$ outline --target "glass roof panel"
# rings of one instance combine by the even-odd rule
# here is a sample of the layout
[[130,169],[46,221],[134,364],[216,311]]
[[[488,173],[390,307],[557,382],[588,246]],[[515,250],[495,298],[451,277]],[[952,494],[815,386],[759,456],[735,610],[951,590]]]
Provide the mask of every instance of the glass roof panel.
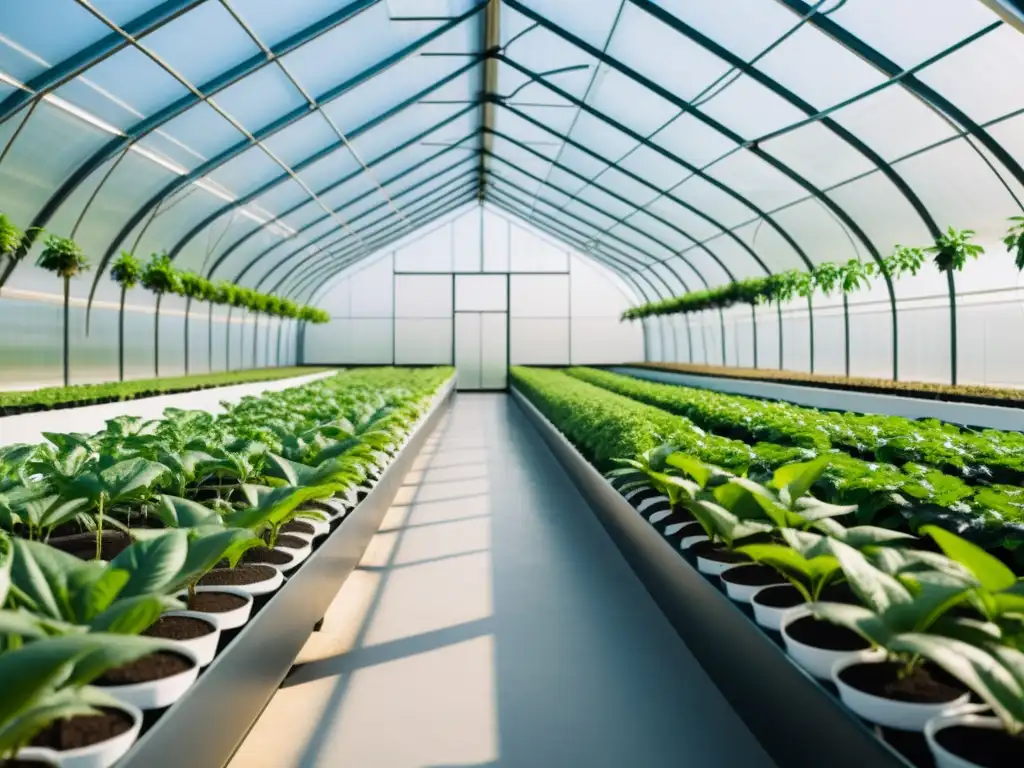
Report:
[[32,2],[6,2],[0,26],[0,70],[23,82],[68,58],[89,45],[111,34],[111,30],[94,16],[73,0],[32,0]]
[[844,4],[829,15],[831,19],[905,68],[915,66],[976,31],[998,20],[997,16],[980,2],[963,2],[959,0],[859,0]]
[[291,166],[310,157],[317,152],[340,141],[339,137],[321,113],[315,111],[264,140],[263,144],[285,163]]
[[223,118],[208,104],[200,102],[166,123],[158,130],[147,134],[138,144],[161,155],[188,170],[192,170],[205,161],[245,140],[245,136],[228,121]]
[[675,105],[617,71],[602,64],[587,97],[587,103],[599,111],[641,135],[648,136],[678,114],[679,110]]
[[[748,62],[762,52],[798,24],[798,18],[787,10],[779,3],[760,0],[728,0],[728,12],[722,13],[722,6],[717,3],[697,2],[690,0],[656,0],[656,4],[687,24],[733,52]],[[736,23],[741,18],[745,23]]]
[[676,156],[698,167],[703,167],[735,149],[738,145],[720,132],[715,130],[692,115],[685,113],[651,137],[651,141],[669,151]]
[[760,144],[762,149],[794,170],[819,188],[832,186],[855,176],[874,170],[875,166],[870,160],[819,122],[814,122]]
[[87,74],[78,77],[57,89],[55,95],[85,110],[92,115],[122,130],[126,130],[176,100],[189,95],[189,91],[165,70],[136,48],[127,47],[87,70]]
[[701,107],[702,112],[746,139],[755,139],[762,135],[792,124],[805,118],[806,113],[795,107],[767,88],[746,75],[741,75],[729,81],[728,85],[717,90]]
[[769,163],[748,152],[738,152],[709,168],[707,173],[764,210],[769,211],[792,202],[807,195],[807,191]]
[[287,13],[282,13],[280,0],[230,0],[232,6],[236,11],[266,45],[273,47],[299,32],[319,22],[342,9],[354,4],[354,0],[288,0]]
[[[561,0],[530,0],[524,4],[553,23],[568,30],[588,43],[597,47],[602,47],[606,45],[609,33],[616,21],[623,3],[619,0],[588,0],[585,14],[579,12],[579,7]],[[511,9],[506,8],[506,16]]]
[[618,167],[637,175],[660,190],[669,190],[689,176],[691,172],[683,166],[667,158],[663,155],[645,146],[639,146],[628,155],[617,163]]
[[246,77],[218,93],[214,99],[217,105],[249,131],[253,133],[283,115],[307,104],[301,93],[294,87],[280,67],[269,65]]
[[917,76],[953,102],[977,122],[985,122],[1024,108],[1024,95],[1020,86],[1020,72],[1024,70],[1024,34],[1005,24],[991,33],[922,70]]
[[195,8],[143,38],[142,43],[193,84],[199,86],[253,56],[260,55],[260,48],[234,19],[223,5],[217,2],[203,2]]
[[273,161],[260,147],[253,146],[225,163],[204,178],[237,195],[244,195],[281,174],[281,166]]

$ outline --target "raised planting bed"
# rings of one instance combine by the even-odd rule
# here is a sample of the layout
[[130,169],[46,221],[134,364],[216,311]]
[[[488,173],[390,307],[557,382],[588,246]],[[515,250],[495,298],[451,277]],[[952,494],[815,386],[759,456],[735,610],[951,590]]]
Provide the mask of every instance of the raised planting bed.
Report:
[[690,650],[776,763],[781,766],[807,768],[907,768],[910,764],[846,709],[831,692],[792,662],[781,647],[707,577],[698,572],[660,532],[606,480],[513,384],[512,395],[591,505],[593,511]]
[[455,385],[450,380],[439,393],[434,404],[363,500],[357,503],[330,535],[314,544],[314,553],[291,573],[273,597],[256,608],[254,615],[199,677],[196,683],[143,735],[119,765],[143,768],[179,768],[183,766],[225,766],[286,676],[303,645],[358,562],[395,497],[420,448],[449,408]]
[[422,443],[448,406],[455,380],[450,368],[410,370],[384,368],[354,372],[241,401],[220,415],[169,408],[162,421],[120,416],[95,435],[47,433],[47,444],[10,446],[0,451],[0,631],[5,641],[0,657],[0,678],[21,681],[13,690],[0,685],[0,758],[11,753],[80,768],[106,768],[123,757],[140,765],[223,765],[287,673],[306,639],[361,556]]
[[142,379],[120,382],[53,387],[21,391],[0,391],[0,417],[37,412],[125,401],[157,396],[190,392],[219,387],[276,380],[313,374],[333,369],[328,367],[314,367],[294,366],[279,368],[269,368],[155,379]]

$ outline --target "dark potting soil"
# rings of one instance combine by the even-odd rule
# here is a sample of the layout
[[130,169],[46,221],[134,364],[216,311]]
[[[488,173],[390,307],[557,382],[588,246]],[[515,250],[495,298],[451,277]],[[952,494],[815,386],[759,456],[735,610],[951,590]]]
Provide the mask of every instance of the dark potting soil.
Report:
[[[242,563],[251,564],[267,563],[277,565],[285,565],[290,563],[292,559],[287,553],[277,551],[268,547],[255,547],[246,551],[241,560]],[[218,567],[227,566],[226,562],[218,563]]]
[[725,572],[721,575],[723,580],[736,585],[753,586],[762,586],[785,583],[785,579],[773,568],[757,564],[740,565]]
[[820,601],[825,602],[834,602],[855,605],[861,605],[861,602],[848,584],[844,582],[829,585],[822,590],[820,597]]
[[292,535],[279,535],[275,546],[287,549],[300,549],[309,546],[309,541],[300,537]]
[[302,520],[292,520],[285,524],[281,529],[281,533],[296,533],[315,534],[315,529],[311,524]]
[[731,563],[742,563],[750,561],[747,556],[737,552],[723,548],[721,544],[709,540],[696,543],[689,551],[696,556],[711,560],[718,562]]
[[210,623],[198,618],[183,616],[163,616],[141,634],[149,636],[177,640],[189,640],[208,635],[214,632],[216,628]]
[[[683,538],[700,535],[704,535],[704,531],[701,525],[695,522],[687,522],[679,529],[671,534],[672,537]],[[675,521],[679,523],[683,521]]]
[[[100,708],[100,714],[75,716],[68,719],[54,721],[40,732],[30,742],[31,746],[44,747],[61,751],[94,745],[120,735],[130,730],[134,722],[128,714],[120,710],[112,708]],[[24,761],[23,764],[32,765],[32,761]]]
[[0,760],[0,768],[53,768],[57,763],[44,762],[32,759],[11,759],[9,760]]
[[249,601],[238,595],[222,592],[198,592],[188,600],[188,606],[190,610],[212,613],[219,613],[231,611],[245,606]]
[[785,631],[793,639],[805,645],[821,649],[840,651],[854,651],[866,649],[870,647],[869,643],[856,633],[846,628],[832,624],[826,621],[818,620],[812,616],[805,616],[787,625]]
[[757,604],[767,607],[778,608],[785,608],[794,607],[803,603],[805,599],[796,588],[788,584],[771,587],[761,591],[756,594],[753,599]]
[[252,565],[239,565],[234,568],[218,568],[210,571],[197,583],[201,586],[235,586],[252,584],[268,580],[274,577],[277,571],[272,566],[251,564]]
[[[93,560],[96,555],[96,537],[94,533],[89,532],[60,537],[51,537],[47,543],[51,546],[83,560]],[[128,534],[118,531],[110,531],[102,533],[100,558],[109,561],[113,559],[132,543],[132,539]]]
[[937,742],[948,751],[968,761],[987,768],[1020,768],[1024,763],[1024,737],[1011,737],[1007,732],[963,726],[955,726],[940,730],[936,735]]
[[183,655],[172,651],[157,651],[125,665],[109,670],[93,683],[98,686],[113,686],[134,684],[159,680],[181,673],[193,668],[193,662]]
[[910,674],[901,678],[900,673],[904,665],[894,662],[860,664],[846,668],[840,674],[840,678],[849,685],[868,694],[903,702],[927,704],[940,704],[953,701],[965,693],[966,688],[940,668],[930,663],[921,664]]

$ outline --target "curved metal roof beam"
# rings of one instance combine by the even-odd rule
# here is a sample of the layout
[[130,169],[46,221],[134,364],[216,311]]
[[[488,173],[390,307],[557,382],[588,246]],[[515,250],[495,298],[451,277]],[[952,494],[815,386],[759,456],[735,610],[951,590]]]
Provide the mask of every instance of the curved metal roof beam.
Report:
[[[350,236],[345,236],[321,245],[310,245],[292,252],[272,265],[256,283],[257,289],[277,271],[288,264],[293,259],[302,257],[302,261],[293,269],[297,269],[309,261],[322,257],[330,258],[333,249],[346,243]],[[395,197],[403,197],[434,183],[437,179],[470,162],[475,162],[475,155],[463,158],[463,159],[403,190]],[[468,171],[464,171],[433,187],[407,203],[409,205],[416,205],[426,197],[434,194],[440,189],[448,187],[456,180],[460,180],[467,175]],[[387,205],[382,201],[351,219],[353,224],[376,213]],[[239,283],[255,262],[250,262],[233,282]],[[373,219],[376,222],[388,217]],[[310,248],[313,252],[309,253]]]
[[[566,195],[566,192],[553,183],[529,173],[497,154],[492,152],[492,157],[505,165],[550,189]],[[686,291],[690,290],[687,281],[670,265],[666,267],[679,282]],[[648,235],[637,228],[631,228],[643,237],[671,251],[671,247]],[[697,276],[704,288],[710,287],[701,273],[692,267],[689,262],[685,262]],[[597,206],[584,201],[579,201],[586,207],[604,216],[608,215]],[[626,240],[619,238],[620,242],[627,243],[633,248],[656,260],[656,257]],[[556,205],[534,194],[537,200],[557,209]],[[508,183],[512,182],[508,179],[499,175],[494,177]],[[516,186],[521,191],[530,195],[524,188]]]
[[[93,291],[107,265],[121,243],[138,225],[168,197],[188,184],[200,179],[254,146],[262,147],[262,141],[313,112],[307,105],[296,109],[252,134],[253,142],[248,138],[196,168],[188,174],[174,179],[133,214],[112,241],[98,267],[94,278]],[[425,36],[396,54],[364,71],[316,99],[319,108],[339,97],[349,90],[370,80],[378,74],[414,52],[439,34],[438,30],[446,31],[457,24],[453,22]],[[462,75],[476,64],[476,59],[446,76],[430,87],[416,95],[416,100]],[[294,170],[286,167],[286,171],[291,178],[297,179]],[[409,105],[404,104],[394,108],[396,113]],[[311,199],[319,199],[314,195]]]
[[[450,146],[407,168],[384,182],[385,187],[450,152],[460,148],[462,144],[476,136],[479,131],[475,130]],[[291,237],[265,249],[250,259],[245,269],[236,279],[237,282],[253,267],[272,253],[311,228],[328,219],[325,215],[301,227]],[[306,243],[295,248],[278,261],[275,266],[292,257],[307,247],[315,245],[339,232],[342,227],[334,227],[315,237]],[[235,249],[239,245],[260,229],[255,229],[221,255],[208,272],[210,276]],[[353,204],[376,192],[374,188],[348,200],[342,205],[334,210],[339,213]],[[359,172],[355,172],[329,186],[333,188],[357,176]],[[475,153],[464,158],[458,162],[464,162],[475,157]]]
[[[4,122],[23,107],[36,102],[46,95],[74,79],[88,69],[132,44],[118,33],[111,33],[47,69],[24,84],[24,89],[16,90],[0,102],[0,123]],[[202,4],[206,0],[166,0],[122,25],[122,29],[134,38],[139,38],[152,32]]]
[[[677,205],[693,213],[707,222],[731,239],[756,262],[767,276],[772,272],[752,248],[729,228],[700,209],[669,192],[664,191],[650,181],[627,169],[621,167],[616,170],[632,180],[665,197]],[[569,137],[558,132],[527,114],[520,111],[511,105],[506,103],[501,106],[518,117],[545,131],[555,138],[564,142],[575,149],[606,165],[613,166],[615,162]],[[652,212],[644,211],[650,216]]]

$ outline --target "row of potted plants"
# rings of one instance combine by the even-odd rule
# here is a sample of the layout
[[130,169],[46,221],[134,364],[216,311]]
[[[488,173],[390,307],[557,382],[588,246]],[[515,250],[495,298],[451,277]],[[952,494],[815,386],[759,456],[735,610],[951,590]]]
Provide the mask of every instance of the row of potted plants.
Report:
[[[210,305],[211,318],[213,306],[218,305],[244,309],[255,314],[257,319],[261,315],[317,324],[329,322],[330,314],[316,307],[299,305],[288,299],[263,293],[225,281],[215,283],[194,272],[175,269],[166,253],[153,253],[146,266],[130,252],[122,252],[112,266],[111,277],[120,287],[119,338],[119,377],[124,379],[124,311],[126,292],[139,284],[156,295],[156,314],[154,324],[154,359],[155,375],[159,378],[159,320],[161,300],[165,294],[177,294],[186,298],[185,329],[185,367],[188,374],[189,317],[192,301],[204,301]],[[45,241],[37,262],[38,266],[57,275],[62,280],[64,301],[63,346],[63,380],[66,387],[70,382],[69,347],[69,315],[70,281],[90,268],[89,258],[73,239],[50,234]],[[0,213],[0,261],[7,261],[8,265],[0,282],[1,288],[16,264],[26,239],[25,234],[4,214]],[[226,327],[230,335],[230,321]],[[256,339],[254,333],[254,361]]]
[[[710,432],[687,418],[593,384],[559,370],[516,368],[512,373],[518,387],[544,403],[538,406],[602,472],[612,468],[614,458],[637,456],[668,441],[701,460],[765,482],[779,466],[816,457],[821,453],[813,448],[764,441],[752,444]],[[882,462],[866,460],[830,450],[830,466],[815,483],[815,492],[830,503],[857,505],[857,521],[912,532],[924,524],[937,524],[972,540],[1008,562],[1024,567],[1024,550],[1020,547],[1024,534],[1019,515],[1012,515],[1021,490],[1003,486],[970,486],[959,478],[922,465],[907,463],[902,468]]]
[[[657,383],[591,368],[570,368],[565,371],[572,376],[617,393],[685,417],[703,429],[751,444],[761,441],[803,447],[819,453],[837,449],[861,459],[903,465],[910,462],[938,469],[944,473],[980,485],[1000,484],[1018,486],[1024,484],[1024,460],[1019,456],[1024,448],[1024,434],[991,429],[978,431],[935,420],[913,420],[898,416],[825,411],[781,401],[770,401],[691,387]],[[1021,517],[1021,508],[1006,504],[999,507],[1010,519]]]
[[370,489],[452,373],[449,369],[365,369],[258,398],[247,398],[217,419],[206,412],[169,409],[158,422],[120,416],[98,434],[47,434],[48,443],[0,448],[0,555],[0,758],[16,754],[21,763],[86,768],[111,765],[130,748],[144,724],[178,700],[213,659]]
[[[793,661],[819,680],[834,681],[841,700],[858,716],[883,727],[922,735],[939,768],[996,768],[1020,764],[1024,751],[1024,584],[1010,568],[981,548],[940,527],[925,525],[913,532],[859,523],[858,504],[830,504],[812,492],[829,470],[830,456],[781,465],[764,481],[708,463],[679,449],[672,433],[658,434],[634,412],[624,419],[602,419],[609,411],[580,397],[565,397],[562,379],[530,376],[537,371],[516,369],[514,383],[591,462],[606,470],[609,480],[681,555],[721,588],[769,634],[777,634]],[[593,447],[602,438],[617,447],[648,444],[644,450],[615,459]],[[982,703],[969,706],[971,694]]]
[[[950,227],[929,247],[913,247],[896,245],[892,253],[878,262],[865,263],[856,258],[841,264],[822,262],[809,271],[790,270],[760,278],[749,278],[706,290],[694,291],[678,296],[629,308],[622,315],[622,320],[634,320],[653,316],[681,314],[728,308],[737,304],[756,305],[788,302],[796,297],[809,298],[817,289],[827,296],[839,291],[843,296],[865,288],[875,276],[896,279],[906,274],[917,275],[930,254],[935,268],[944,273],[959,272],[971,260],[984,253],[984,249],[971,241],[975,234],[974,230],[960,230]],[[1015,253],[1019,269],[1024,262],[1024,220],[1014,216],[1005,240],[1008,250]]]

